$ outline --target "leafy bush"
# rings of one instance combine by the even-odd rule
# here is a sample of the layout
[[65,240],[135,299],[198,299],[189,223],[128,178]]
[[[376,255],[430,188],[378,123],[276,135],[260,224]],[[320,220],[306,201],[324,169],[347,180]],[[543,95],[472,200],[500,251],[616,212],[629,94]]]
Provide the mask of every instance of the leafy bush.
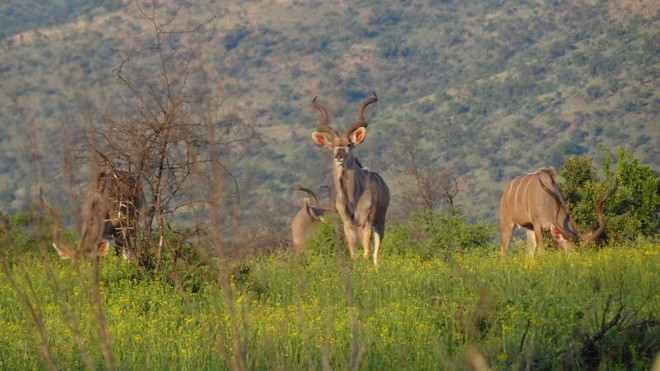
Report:
[[383,242],[383,251],[396,251],[403,256],[412,255],[428,258],[442,256],[449,258],[454,251],[463,250],[485,246],[492,242],[495,234],[495,229],[492,223],[481,221],[471,224],[466,221],[457,208],[449,213],[425,210],[412,212],[410,222],[394,228]]
[[3,227],[0,230],[1,239],[3,247],[3,254],[10,250],[21,253],[28,252],[36,252],[40,248],[49,248],[44,241],[50,241],[51,226],[46,220],[43,214],[37,208],[33,207],[25,212],[16,213],[1,221]]
[[614,196],[604,204],[604,213],[607,224],[605,238],[611,243],[621,243],[635,241],[640,235],[653,237],[658,234],[660,210],[660,178],[656,172],[648,166],[643,164],[625,149],[619,148],[616,157],[616,169],[611,168],[613,160],[605,152],[605,159],[602,169],[605,178],[604,182],[598,178],[593,159],[587,156],[571,156],[566,158],[560,172],[564,179],[558,181],[569,206],[569,209],[580,229],[585,230],[588,226],[597,224],[595,206],[599,198],[606,193],[616,178],[619,183],[618,189]]
[[319,224],[314,233],[308,240],[305,245],[305,254],[308,254],[324,256],[334,255],[338,249],[336,245],[338,242],[342,246],[346,246],[343,231],[341,219],[339,217],[325,216],[323,223]]
[[659,174],[648,166],[641,164],[639,160],[630,153],[622,148],[620,148],[617,153],[618,170],[617,176],[627,192],[623,194],[626,198],[621,204],[621,211],[629,212],[633,218],[639,221],[641,233],[648,236],[657,234],[660,226],[660,179]]

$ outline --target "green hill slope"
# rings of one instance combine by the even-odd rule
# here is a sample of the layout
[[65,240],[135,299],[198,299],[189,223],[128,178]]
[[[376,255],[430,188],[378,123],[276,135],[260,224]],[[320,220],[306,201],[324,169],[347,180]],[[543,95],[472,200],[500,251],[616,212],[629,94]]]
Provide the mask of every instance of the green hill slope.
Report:
[[[496,1],[458,2],[453,0],[356,2],[251,1],[191,2],[182,8],[163,1],[154,10],[160,19],[209,21],[187,45],[193,51],[191,65],[190,83],[192,96],[196,86],[209,85],[223,98],[224,111],[256,125],[265,142],[246,149],[232,161],[241,182],[251,182],[246,209],[273,210],[271,217],[290,218],[297,201],[286,189],[297,184],[315,187],[328,182],[329,155],[315,148],[308,136],[319,119],[308,103],[317,95],[330,112],[332,122],[342,128],[354,120],[358,103],[375,89],[381,100],[369,110],[369,137],[359,152],[362,163],[382,174],[394,190],[393,208],[400,196],[410,143],[439,170],[454,172],[461,188],[455,203],[471,218],[494,218],[503,182],[519,173],[561,164],[563,155],[587,153],[599,158],[599,144],[611,150],[621,145],[655,169],[660,165],[658,110],[658,80],[660,27],[658,5],[651,1],[592,2]],[[31,199],[41,180],[61,181],[63,127],[73,138],[84,138],[83,128],[107,114],[121,118],[135,102],[115,74],[121,55],[132,48],[148,49],[154,34],[134,3],[113,2],[65,24],[36,29],[28,18],[23,19],[23,27],[3,24],[0,60],[0,159],[0,188],[4,213],[22,209]],[[35,170],[35,163],[44,163],[43,176]]]

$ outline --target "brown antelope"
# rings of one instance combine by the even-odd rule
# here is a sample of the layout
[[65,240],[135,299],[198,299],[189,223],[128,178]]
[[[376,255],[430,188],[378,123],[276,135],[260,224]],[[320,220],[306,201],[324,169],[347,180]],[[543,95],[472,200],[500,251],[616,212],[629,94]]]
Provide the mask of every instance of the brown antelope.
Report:
[[355,259],[355,249],[359,238],[361,238],[365,258],[369,258],[372,229],[375,236],[373,258],[374,264],[379,265],[379,248],[384,235],[385,219],[390,200],[390,195],[388,187],[380,175],[362,166],[352,151],[365,140],[368,123],[364,117],[365,108],[378,100],[375,92],[373,97],[365,100],[361,105],[358,112],[358,121],[349,127],[341,136],[332,128],[328,124],[328,115],[323,106],[316,102],[316,97],[310,105],[322,114],[322,122],[312,134],[312,140],[317,146],[331,150],[333,154],[333,175],[336,192],[335,205],[342,221],[351,259]]
[[298,211],[291,224],[292,239],[294,250],[297,254],[302,253],[306,241],[312,234],[318,225],[323,219],[326,213],[331,212],[335,209],[321,205],[319,204],[316,194],[308,188],[298,186],[290,189],[306,192],[311,198],[305,198],[303,207]]
[[566,250],[569,246],[569,242],[579,242],[588,243],[598,238],[604,230],[605,222],[602,210],[603,203],[614,194],[618,185],[617,183],[597,202],[596,209],[599,225],[596,231],[587,232],[581,235],[577,232],[576,225],[561,194],[560,190],[554,179],[557,171],[553,168],[546,168],[533,173],[523,174],[510,181],[505,186],[501,198],[499,211],[501,239],[501,257],[505,256],[514,227],[525,228],[527,239],[527,256],[532,258],[538,245],[540,255],[544,253],[542,229],[549,229],[552,237],[557,242],[559,249]]
[[113,238],[117,247],[117,253],[122,252],[127,259],[135,258],[133,232],[137,228],[138,212],[143,203],[143,194],[140,186],[129,172],[107,168],[99,172],[89,184],[85,197],[82,212],[84,222],[79,247],[74,251],[59,241],[60,231],[59,219],[56,213],[43,199],[42,191],[40,189],[39,204],[50,214],[54,221],[53,246],[61,258],[66,259],[78,258],[83,255],[104,256],[109,250],[109,237]]

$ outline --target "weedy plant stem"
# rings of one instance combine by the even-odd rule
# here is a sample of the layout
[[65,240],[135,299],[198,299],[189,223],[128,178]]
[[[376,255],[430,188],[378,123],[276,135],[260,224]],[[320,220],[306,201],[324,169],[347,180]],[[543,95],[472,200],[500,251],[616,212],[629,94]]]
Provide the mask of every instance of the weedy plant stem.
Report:
[[233,348],[232,357],[226,361],[232,370],[245,370],[245,353],[243,349],[243,345],[241,340],[242,336],[238,322],[236,309],[234,305],[234,299],[230,279],[230,271],[228,258],[224,243],[220,235],[220,218],[219,213],[220,205],[220,201],[224,192],[223,187],[224,181],[220,166],[218,151],[218,144],[215,139],[215,127],[208,124],[209,138],[212,138],[209,149],[211,154],[211,169],[212,175],[209,201],[210,205],[209,209],[211,217],[212,241],[218,261],[216,272],[230,320],[230,334],[232,341]]
[[350,323],[351,327],[351,346],[350,369],[354,371],[359,369],[360,352],[359,345],[359,334],[357,320],[357,310],[355,306],[354,291],[351,275],[351,270],[346,261],[345,250],[346,248],[342,240],[343,233],[341,229],[341,223],[336,223],[334,229],[334,241],[337,252],[337,263],[341,273],[342,282],[345,288],[345,294],[347,302]]
[[[44,357],[46,367],[50,370],[58,370],[53,355],[51,347],[50,349],[48,332],[45,323],[40,299],[35,290],[25,265],[21,264],[14,264],[15,268],[19,269],[28,288],[21,287],[14,277],[14,273],[7,260],[4,253],[0,254],[3,272],[11,288],[19,298],[21,303],[26,307],[30,313],[31,318],[38,332],[40,341],[40,349]],[[20,260],[21,258],[2,218],[0,218],[0,231],[2,232],[4,243],[12,252],[13,258]]]

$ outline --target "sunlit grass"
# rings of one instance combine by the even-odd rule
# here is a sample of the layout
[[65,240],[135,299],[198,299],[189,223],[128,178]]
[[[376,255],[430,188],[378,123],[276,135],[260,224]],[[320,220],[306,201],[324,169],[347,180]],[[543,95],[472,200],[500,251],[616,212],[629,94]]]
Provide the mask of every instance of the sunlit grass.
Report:
[[[467,349],[477,349],[496,370],[529,365],[545,368],[586,367],[579,356],[586,343],[618,315],[622,320],[597,343],[596,351],[611,352],[601,355],[605,366],[628,365],[649,367],[652,354],[658,350],[658,329],[651,326],[642,338],[631,333],[637,324],[656,319],[660,306],[658,267],[660,263],[660,247],[649,242],[636,247],[576,251],[570,255],[554,252],[533,260],[526,259],[522,251],[514,252],[501,262],[496,248],[453,253],[451,259],[403,257],[385,253],[379,268],[361,259],[346,264],[345,271],[333,254],[308,254],[302,261],[291,257],[261,257],[244,262],[244,269],[233,275],[233,291],[248,368],[319,369],[328,364],[332,369],[346,369],[354,356],[362,369],[414,369],[464,368]],[[101,262],[101,288],[103,312],[109,327],[114,365],[121,369],[211,369],[227,367],[218,345],[231,346],[228,315],[212,275],[199,274],[199,285],[194,288],[173,278],[172,273],[148,274],[113,257]],[[49,343],[58,368],[85,368],[85,357],[98,367],[103,367],[98,326],[89,292],[91,276],[86,268],[72,269],[72,263],[48,258],[56,281],[50,281],[41,257],[25,255],[9,266],[0,280],[0,369],[44,368],[35,322],[7,280],[12,277],[34,307],[43,312]],[[352,340],[356,339],[358,354],[353,356]]]

